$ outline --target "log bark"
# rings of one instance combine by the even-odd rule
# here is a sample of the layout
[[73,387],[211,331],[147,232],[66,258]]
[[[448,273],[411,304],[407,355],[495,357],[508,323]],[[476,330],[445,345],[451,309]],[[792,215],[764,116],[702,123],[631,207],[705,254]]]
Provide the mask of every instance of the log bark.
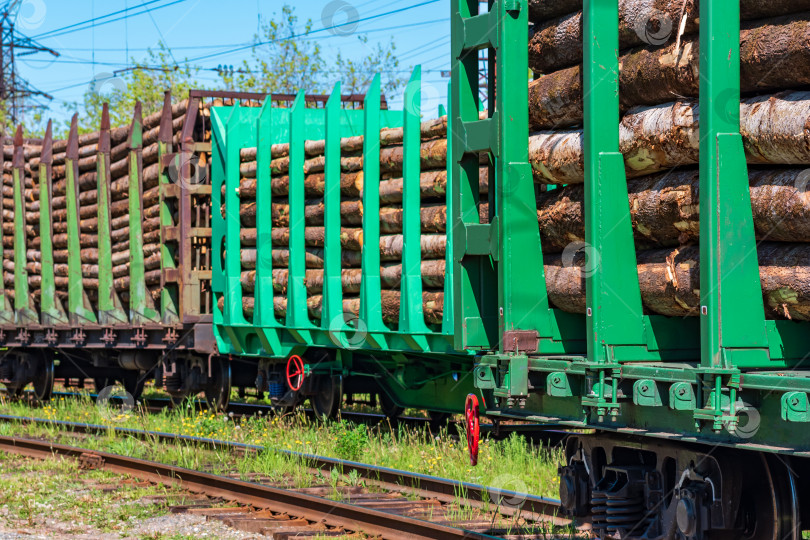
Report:
[[[345,225],[362,225],[362,201],[343,201],[340,206],[341,222]],[[306,225],[319,226],[324,225],[325,207],[322,200],[311,200],[305,205],[304,212]],[[272,225],[278,227],[288,227],[290,223],[290,205],[282,203],[271,203]],[[240,206],[240,219],[242,226],[250,228],[256,227],[256,202],[242,202]],[[223,215],[225,215],[223,204]]]
[[[324,264],[324,253],[322,248],[306,248],[305,261],[306,268],[322,269]],[[271,266],[276,268],[289,267],[289,255],[290,253],[288,248],[274,248],[269,252]],[[255,269],[257,264],[257,250],[254,248],[244,248],[240,250],[241,266],[243,269],[250,270]],[[341,267],[359,267],[360,263],[360,252],[341,250]],[[262,257],[267,257],[267,250],[263,250]]]
[[[443,199],[447,197],[447,170],[442,170],[426,171],[421,173],[420,180],[420,196],[422,200],[426,200],[442,198]],[[379,192],[381,203],[386,204],[394,204],[402,202],[403,192],[403,178],[393,178],[380,182]],[[479,192],[485,195],[488,191],[488,167],[479,167]]]
[[[629,209],[637,246],[641,249],[695,243],[699,240],[699,171],[694,170],[680,170],[628,181]],[[753,169],[748,173],[755,232],[758,240],[786,242],[810,242],[810,173],[805,169]],[[538,199],[538,215],[543,251],[548,253],[561,252],[571,243],[585,241],[585,230],[582,209],[584,186],[571,185],[560,189],[542,193]]]
[[[619,4],[619,30],[620,50],[639,45],[647,44],[659,46],[676,41],[683,21],[683,35],[698,32],[699,6],[697,0],[621,0]],[[582,40],[582,10],[541,23],[530,40],[529,48],[530,64],[536,72],[547,73],[580,63],[583,57]],[[745,21],[775,17],[810,10],[810,0],[740,0],[741,19]]]
[[[810,21],[804,16],[791,15],[752,23],[741,30],[741,88],[743,92],[758,92],[799,87],[810,84],[810,47],[805,46],[810,39]],[[645,47],[634,49],[620,57],[619,94],[620,104],[624,111],[635,105],[653,105],[685,97],[697,97],[699,92],[699,45],[697,37],[693,35],[683,38],[680,49],[676,51],[674,42],[663,48]],[[533,129],[557,129],[582,123],[582,90],[580,65],[545,75],[529,83],[529,104],[530,124]]]
[[[430,324],[441,324],[443,313],[443,302],[444,294],[440,292],[423,292],[423,309],[425,321]],[[399,319],[400,295],[398,291],[382,291],[381,302],[383,321],[389,324],[397,324]],[[322,311],[322,298],[319,294],[307,298],[308,315],[315,320],[320,320]],[[343,298],[343,313],[359,318],[360,298]],[[287,297],[279,296],[274,298],[274,312],[276,316],[282,319],[287,316]],[[247,319],[252,318],[255,303],[253,297],[247,296],[242,299],[243,310]],[[224,298],[220,298],[218,302],[220,309],[224,309]]]
[[[422,169],[432,169],[444,167],[446,163],[446,139],[432,139],[421,143],[420,153]],[[395,146],[381,147],[379,160],[381,173],[393,174],[402,170],[403,146]],[[363,166],[363,156],[341,156],[341,170],[347,172],[361,171]],[[321,155],[304,161],[304,169],[305,175],[324,171],[325,157]],[[270,168],[273,175],[283,175],[289,172],[289,156],[271,160]],[[251,178],[256,176],[256,162],[240,163],[240,176]]]
[[[363,232],[361,228],[341,228],[340,239],[342,248],[352,250],[360,250],[362,246]],[[314,247],[324,247],[325,231],[324,227],[305,227],[305,242],[307,246]],[[278,228],[271,229],[271,241],[273,246],[287,246],[289,243],[289,228]],[[257,229],[246,229],[244,228],[240,230],[240,242],[243,247],[256,246],[257,242]]]
[[[423,234],[421,237],[421,255],[423,260],[444,258],[446,245],[446,236],[442,234]],[[404,239],[402,235],[387,235],[380,238],[381,261],[396,261],[401,260],[403,251]]]
[[[440,204],[422,205],[420,214],[422,232],[431,233],[444,232],[446,228],[446,206]],[[394,207],[380,207],[380,228],[382,233],[397,233],[402,231],[403,209]],[[341,205],[341,222],[345,225],[362,225],[363,211],[362,201],[343,201]],[[305,207],[305,223],[309,226],[319,226],[324,225],[325,207],[322,201],[310,201]],[[290,223],[289,205],[280,203],[271,204],[272,225],[278,227],[288,227]],[[240,203],[240,221],[243,226],[249,228],[256,228],[256,202]]]
[[[687,100],[655,106],[630,109],[619,125],[620,150],[624,156],[627,178],[639,177],[677,166],[697,164],[699,159],[699,107],[696,101]],[[744,99],[741,103],[741,132],[748,164],[777,165],[810,165],[810,91],[786,91],[775,94]],[[580,183],[584,181],[584,161],[581,130],[531,133],[529,140],[529,156],[535,180],[540,183],[561,184]]]
[[529,16],[531,21],[537,23],[572,12],[582,8],[582,0],[557,0],[553,1],[547,0],[528,0]]
[[[423,260],[436,259],[443,259],[445,255],[446,236],[437,234],[426,234],[421,236],[421,255]],[[403,235],[385,235],[380,237],[380,257],[382,262],[401,261],[403,245]],[[360,267],[361,261],[361,251],[342,249],[341,254],[341,266],[345,268]],[[323,249],[310,247],[306,249],[306,262],[307,268],[323,268]],[[271,264],[275,267],[288,267],[289,255],[289,249],[278,247],[270,251]],[[256,268],[256,248],[243,247],[240,251],[242,268],[247,270]]]
[[[420,128],[420,136],[422,141],[443,137],[446,137],[447,129],[447,116],[422,122]],[[380,142],[381,146],[401,145],[403,138],[403,127],[397,128],[383,128],[380,132]],[[360,153],[363,149],[364,136],[355,136],[340,139],[341,153]],[[305,140],[305,155],[310,156],[317,156],[325,154],[325,140]],[[271,145],[271,159],[289,156],[289,143]],[[240,162],[246,162],[256,161],[257,153],[256,147],[244,148],[240,150]]]
[[[445,260],[430,260],[421,262],[422,282],[425,288],[444,288]],[[402,264],[387,264],[380,267],[381,284],[384,289],[399,289],[402,273]],[[343,294],[359,294],[361,285],[362,269],[348,268],[341,271],[341,280]],[[308,292],[312,294],[318,294],[323,291],[324,271],[319,269],[306,270],[305,283]],[[272,274],[273,290],[286,295],[288,279],[288,269],[274,269]],[[255,270],[241,271],[240,280],[244,293],[252,293],[255,289]]]
[[[447,177],[446,169],[423,171],[420,176],[420,189],[422,199],[441,198],[446,197]],[[341,173],[341,196],[362,198],[363,178],[363,171]],[[380,181],[380,199],[383,204],[397,203],[402,201],[403,186],[401,177],[384,180]],[[320,197],[324,196],[325,176],[322,172],[305,176],[305,196],[310,197]],[[271,181],[272,196],[287,196],[289,187],[289,177],[285,176],[273,177]],[[256,178],[244,178],[240,181],[239,194],[241,198],[256,198]],[[487,193],[487,167],[481,167],[479,173],[481,193]],[[225,196],[225,187],[221,191]]]
[[[700,284],[699,249],[696,245],[677,249],[650,250],[638,252],[638,273],[643,305],[646,312],[679,317],[698,315],[700,303]],[[810,320],[810,246],[802,244],[786,244],[764,243],[758,246],[760,279],[767,318],[776,319]],[[549,255],[545,262],[545,272],[549,298],[553,304],[562,310],[577,313],[585,313],[585,292],[583,267],[586,263],[584,255],[575,256],[572,260],[565,260],[559,255]]]
[[[348,197],[358,197],[362,189],[362,171],[341,173],[341,195]],[[305,197],[323,197],[325,187],[325,173],[312,173],[304,177]],[[289,176],[285,175],[271,178],[271,191],[273,196],[287,196],[289,192]],[[241,179],[238,193],[241,198],[256,198],[256,177]],[[222,191],[223,196],[225,192],[224,185]]]
[[[421,231],[424,233],[444,233],[446,230],[446,215],[447,207],[441,203],[436,205],[423,205],[420,212],[421,222]],[[382,234],[390,234],[402,232],[403,220],[404,212],[402,208],[390,207],[380,207],[380,229]]]

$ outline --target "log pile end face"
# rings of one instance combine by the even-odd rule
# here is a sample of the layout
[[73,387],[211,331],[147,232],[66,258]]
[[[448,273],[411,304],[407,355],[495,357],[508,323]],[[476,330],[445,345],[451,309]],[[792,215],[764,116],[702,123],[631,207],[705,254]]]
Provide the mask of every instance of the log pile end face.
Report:
[[[442,324],[445,266],[446,198],[447,194],[446,155],[446,117],[422,123],[420,192],[422,197],[421,205],[423,313],[427,324]],[[383,322],[395,329],[399,321],[403,247],[403,128],[383,128],[380,134],[379,158],[381,178],[379,183],[380,279],[382,290],[381,305]],[[363,136],[341,139],[340,215],[341,277],[344,310],[352,320],[359,315],[359,296],[362,278],[362,250],[367,248],[362,227],[369,216],[364,216]],[[305,261],[306,271],[303,282],[307,295],[307,314],[317,324],[321,317],[324,276],[324,246],[326,242],[324,185],[325,141],[311,141],[305,143],[304,181],[305,201],[304,215]],[[291,211],[289,196],[289,159],[280,146],[270,165],[272,197],[270,211],[273,248],[266,263],[273,266],[272,277],[275,315],[282,321],[286,318],[290,254],[289,250]],[[240,151],[240,233],[241,281],[243,289],[243,313],[251,321],[255,305],[254,299],[257,259],[256,149],[246,148]],[[261,249],[263,258],[269,251]]]

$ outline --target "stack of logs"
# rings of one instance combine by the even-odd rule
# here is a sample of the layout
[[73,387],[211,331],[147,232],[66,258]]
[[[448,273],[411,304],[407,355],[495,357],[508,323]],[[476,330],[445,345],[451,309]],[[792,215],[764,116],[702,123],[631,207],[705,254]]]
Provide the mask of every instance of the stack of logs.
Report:
[[[111,185],[111,232],[114,287],[123,303],[127,306],[129,290],[129,226],[130,222],[129,195],[130,125],[111,129],[111,156],[110,161]],[[99,135],[98,131],[79,136],[78,168],[80,251],[84,289],[94,305],[98,296],[98,244],[97,167]],[[160,294],[160,253],[158,137],[162,112],[158,111],[143,118],[143,246],[147,286],[153,299],[157,300]],[[54,140],[53,145],[53,186],[50,212],[53,226],[53,249],[56,295],[64,301],[68,295],[68,237],[66,195],[66,140]],[[39,303],[41,280],[39,173],[41,146],[25,145],[25,216],[27,239],[27,265],[30,291],[35,301]],[[5,292],[12,299],[14,294],[14,215],[11,149],[4,146],[3,205],[3,261]],[[172,106],[173,144],[178,145],[189,101],[181,101]]]
[[[446,118],[421,123],[421,239],[423,295],[423,312],[427,323],[440,324],[442,320],[445,264],[446,198],[447,179],[446,170]],[[381,129],[380,168],[380,272],[382,289],[381,303],[384,322],[395,327],[399,319],[400,299],[399,288],[402,271],[403,179],[403,129]],[[359,315],[363,237],[363,136],[341,139],[341,178],[340,185],[341,245],[343,308],[346,314]],[[304,162],[306,265],[305,281],[309,317],[320,321],[324,270],[324,141],[306,141]],[[272,246],[263,246],[257,253],[273,267],[274,312],[281,320],[285,318],[289,254],[288,245],[290,220],[289,191],[289,145],[280,144],[272,146],[271,179],[272,203]],[[244,314],[249,321],[253,313],[257,257],[256,240],[256,148],[243,148],[241,152],[239,196],[240,200],[242,285]]]
[[[13,162],[14,156],[14,137],[5,137],[3,141],[2,228],[3,254],[3,280],[9,298],[14,299],[14,249],[15,243]],[[39,154],[41,147],[41,141],[33,140],[25,140],[23,150],[26,161],[22,179],[24,201],[32,201],[34,196],[34,183],[31,168],[27,158],[34,153]],[[29,264],[28,268],[31,284],[39,282],[40,277],[38,271],[34,264]],[[26,232],[29,237],[37,236],[39,228],[38,223],[34,226],[26,225]],[[38,290],[33,291],[38,302]]]
[[[638,272],[645,311],[672,316],[697,316],[699,303],[699,224],[698,211],[699,79],[698,0],[619,0],[620,48],[619,98],[621,103],[620,144],[628,177],[629,205],[638,253]],[[741,129],[749,171],[750,190],[766,313],[767,317],[810,321],[810,168],[810,92],[799,90],[810,83],[810,12],[810,1],[740,0],[742,20],[741,43]],[[585,292],[582,268],[586,257],[572,254],[584,242],[583,193],[584,170],[582,122],[582,0],[530,0],[530,14],[535,30],[529,45],[530,66],[538,77],[529,84],[530,158],[536,183],[567,186],[540,194],[538,212],[549,296],[553,304],[566,311],[585,312]]]

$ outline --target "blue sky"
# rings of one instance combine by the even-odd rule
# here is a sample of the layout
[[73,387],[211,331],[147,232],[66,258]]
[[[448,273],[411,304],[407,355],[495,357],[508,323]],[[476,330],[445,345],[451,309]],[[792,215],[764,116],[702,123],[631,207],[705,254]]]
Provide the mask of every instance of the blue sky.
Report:
[[[155,48],[161,39],[170,47],[177,62],[192,59],[191,65],[202,67],[197,78],[209,86],[219,81],[214,69],[221,64],[237,65],[251,56],[249,46],[258,28],[259,15],[267,20],[280,12],[285,0],[22,0],[16,30],[61,53],[58,59],[44,53],[17,57],[18,73],[33,86],[54,96],[48,115],[60,121],[68,116],[66,105],[80,100],[88,86],[131,64],[130,58],[142,59],[149,47]],[[426,116],[434,116],[438,104],[445,102],[448,79],[441,77],[441,71],[450,68],[450,45],[449,0],[287,0],[295,7],[300,22],[310,18],[328,59],[339,51],[345,56],[361,58],[378,42],[387,43],[393,37],[404,69],[420,63],[423,68],[423,110]],[[401,96],[387,96],[393,108],[401,101]],[[358,34],[368,35],[368,45],[359,42]],[[86,22],[119,11],[117,15],[99,19],[95,24]]]

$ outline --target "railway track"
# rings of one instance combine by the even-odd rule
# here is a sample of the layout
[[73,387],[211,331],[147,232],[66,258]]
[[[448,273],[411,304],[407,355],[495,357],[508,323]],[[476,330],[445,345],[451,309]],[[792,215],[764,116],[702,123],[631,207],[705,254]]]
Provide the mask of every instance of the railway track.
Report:
[[[340,495],[344,502],[322,498],[326,486],[292,489],[288,486],[268,485],[256,474],[247,482],[238,473],[219,475],[41,440],[13,437],[0,437],[0,449],[31,456],[46,457],[56,454],[80,459],[89,464],[150,481],[169,481],[189,490],[263,509],[261,516],[244,515],[238,519],[250,523],[251,529],[258,532],[261,526],[289,528],[289,524],[280,523],[277,515],[268,515],[267,511],[288,517],[305,533],[322,523],[337,530],[381,535],[386,538],[547,538],[551,529],[569,527],[571,523],[559,517],[559,501],[516,492],[376,466],[284,450],[272,450],[304,461],[311,470],[336,470],[346,474],[353,471],[379,492],[346,485]],[[35,418],[0,415],[0,421],[32,424],[56,427],[67,432],[81,434],[114,433],[142,440],[192,444],[207,448],[245,453],[267,450],[263,446],[160,432]],[[454,512],[460,505],[476,510],[474,515],[460,521]]]

